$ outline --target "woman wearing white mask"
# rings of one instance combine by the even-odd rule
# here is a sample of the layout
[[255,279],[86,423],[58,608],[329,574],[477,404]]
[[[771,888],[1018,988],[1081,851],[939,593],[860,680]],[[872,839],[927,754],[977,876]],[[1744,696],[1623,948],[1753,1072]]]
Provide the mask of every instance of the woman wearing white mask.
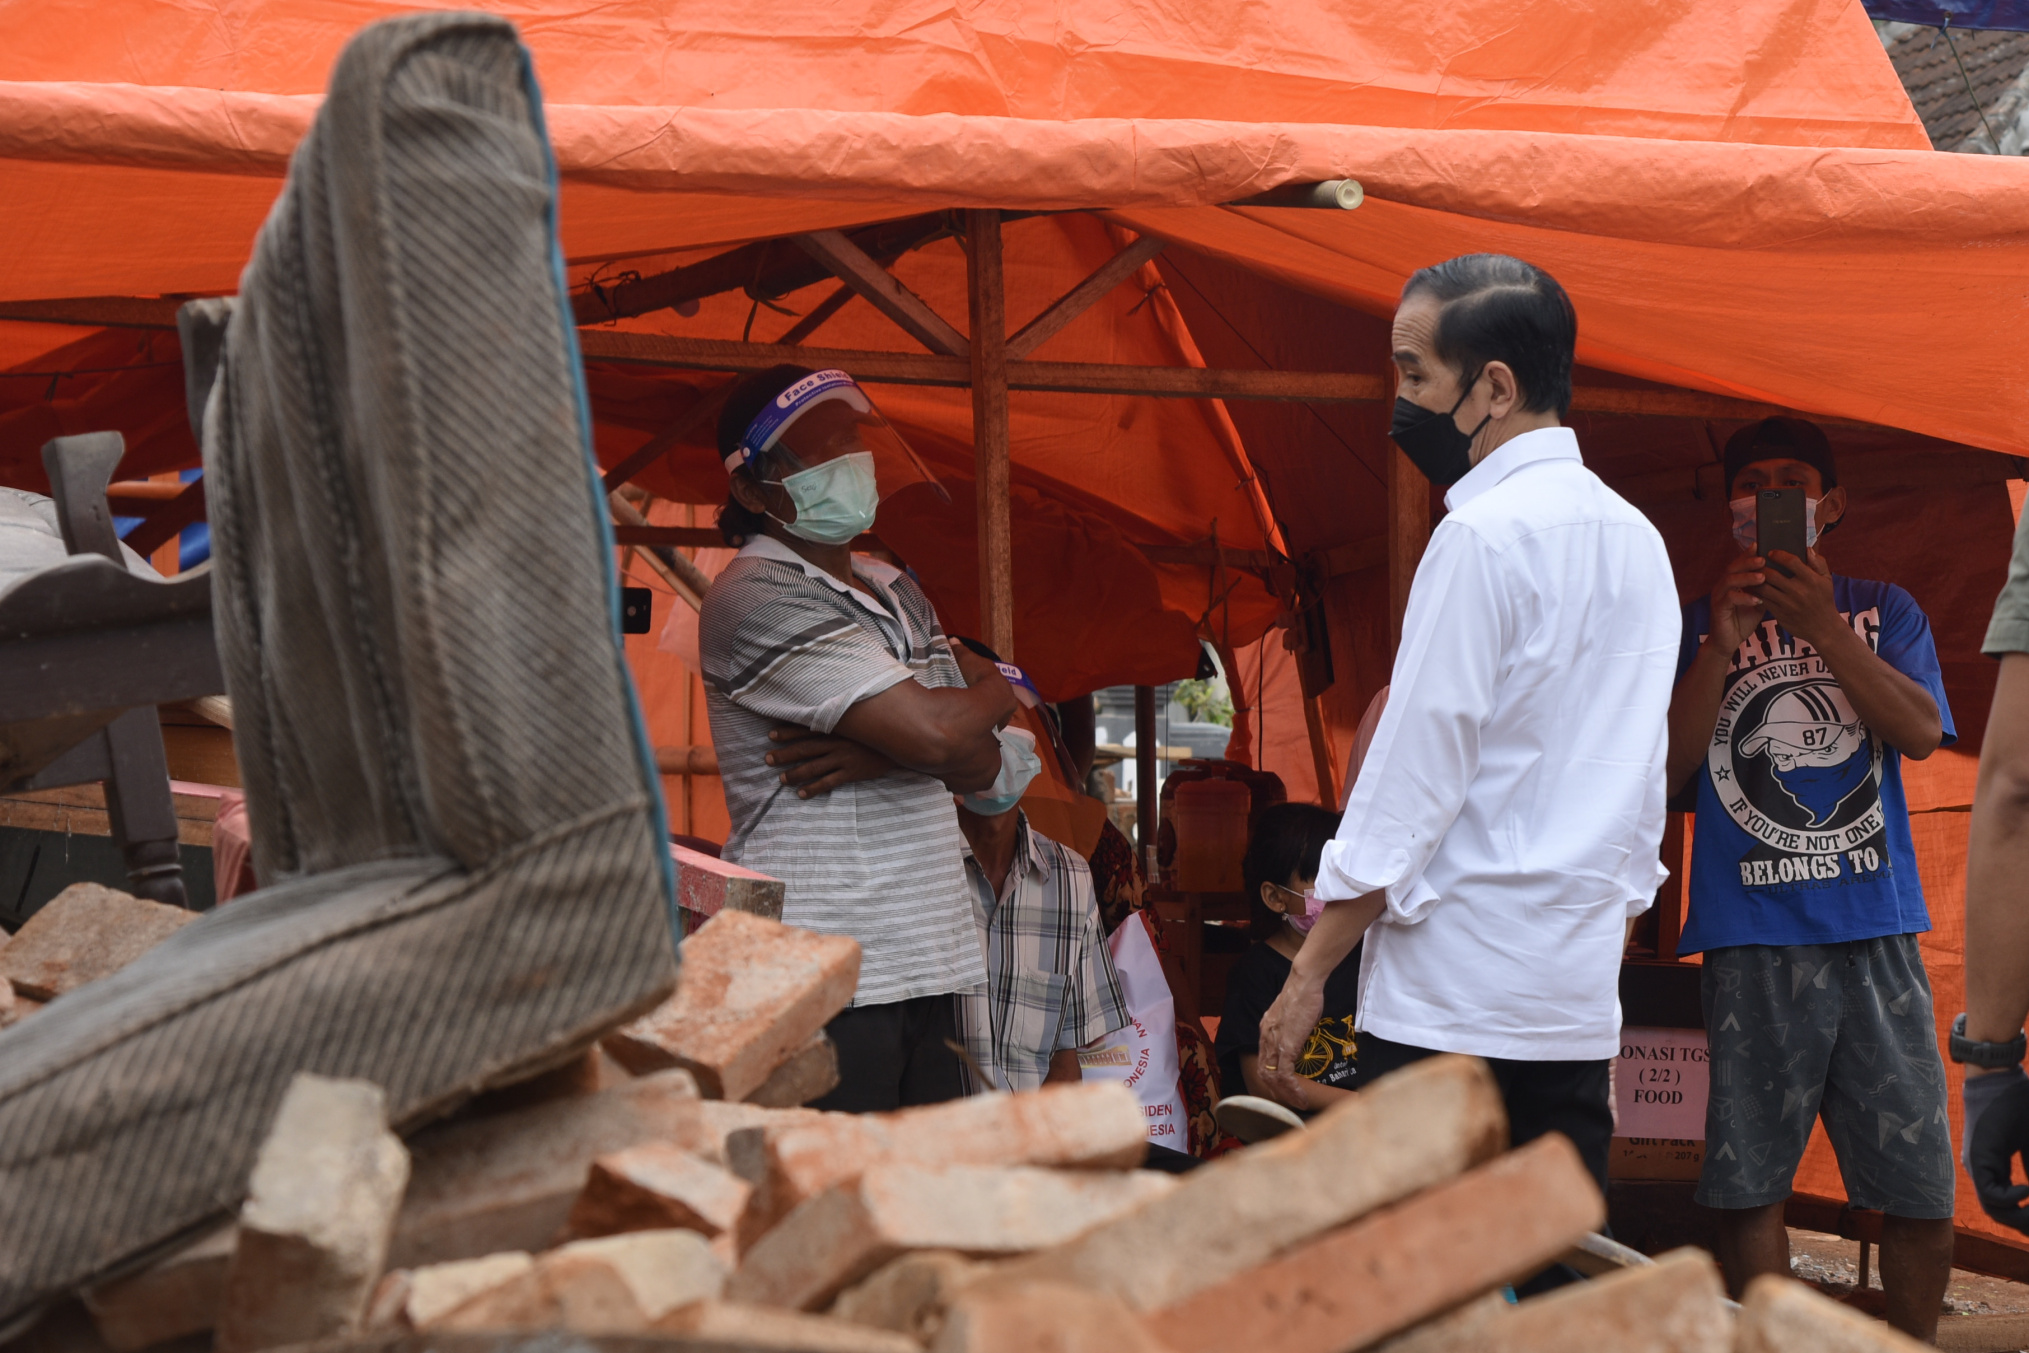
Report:
[[732,825],[725,858],[785,881],[785,923],[859,940],[863,957],[855,1003],[828,1028],[839,1052],[841,1083],[816,1106],[865,1113],[958,1097],[964,1090],[954,1053],[953,994],[983,984],[984,971],[950,794],[1010,791],[1003,727],[1015,713],[1015,695],[992,663],[951,647],[927,598],[909,575],[851,550],[853,539],[872,528],[883,500],[904,489],[943,492],[861,388],[843,371],[781,366],[745,379],[731,392],[717,428],[732,495],[719,521],[728,543],[740,547],[704,599],[698,636],[708,711]]

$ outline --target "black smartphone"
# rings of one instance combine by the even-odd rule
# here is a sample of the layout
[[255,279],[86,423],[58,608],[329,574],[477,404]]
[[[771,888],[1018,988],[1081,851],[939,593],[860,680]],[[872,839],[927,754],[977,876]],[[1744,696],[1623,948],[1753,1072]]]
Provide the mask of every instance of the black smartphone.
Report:
[[[1773,551],[1786,551],[1801,559],[1808,559],[1805,492],[1799,487],[1762,489],[1757,494],[1757,531],[1758,553],[1767,560]],[[1769,566],[1789,577],[1793,574],[1771,562]]]
[[651,626],[653,593],[649,588],[621,587],[621,633],[626,634],[644,634],[650,632]]

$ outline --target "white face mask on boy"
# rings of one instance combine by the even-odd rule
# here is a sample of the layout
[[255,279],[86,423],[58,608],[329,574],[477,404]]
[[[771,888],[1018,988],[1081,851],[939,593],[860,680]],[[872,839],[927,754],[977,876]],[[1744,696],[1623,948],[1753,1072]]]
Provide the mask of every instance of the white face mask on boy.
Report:
[[[1758,552],[1757,497],[1751,496],[1728,500],[1732,518],[1732,535],[1743,551]],[[1815,548],[1821,533],[1816,521],[1816,511],[1822,499],[1806,497],[1806,548]]]

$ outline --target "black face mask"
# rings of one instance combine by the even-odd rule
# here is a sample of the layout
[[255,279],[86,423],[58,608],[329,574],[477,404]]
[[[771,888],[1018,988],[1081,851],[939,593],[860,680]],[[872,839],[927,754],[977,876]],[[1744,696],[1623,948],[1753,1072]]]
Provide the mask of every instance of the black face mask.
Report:
[[1457,482],[1472,468],[1471,449],[1476,436],[1491,420],[1491,413],[1469,434],[1458,429],[1453,417],[1470,395],[1479,378],[1477,373],[1449,412],[1439,412],[1425,408],[1402,396],[1395,401],[1389,436],[1432,483],[1445,488]]

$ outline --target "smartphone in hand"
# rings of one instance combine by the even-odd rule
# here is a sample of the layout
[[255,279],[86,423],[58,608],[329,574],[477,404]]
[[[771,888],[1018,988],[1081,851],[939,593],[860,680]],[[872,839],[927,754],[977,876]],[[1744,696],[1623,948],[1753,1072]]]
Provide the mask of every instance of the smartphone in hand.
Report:
[[1795,575],[1773,563],[1770,557],[1774,551],[1786,551],[1802,559],[1808,558],[1805,492],[1800,486],[1776,489],[1761,489],[1757,495],[1757,529],[1758,553],[1765,559],[1770,559],[1769,566],[1787,577]]

